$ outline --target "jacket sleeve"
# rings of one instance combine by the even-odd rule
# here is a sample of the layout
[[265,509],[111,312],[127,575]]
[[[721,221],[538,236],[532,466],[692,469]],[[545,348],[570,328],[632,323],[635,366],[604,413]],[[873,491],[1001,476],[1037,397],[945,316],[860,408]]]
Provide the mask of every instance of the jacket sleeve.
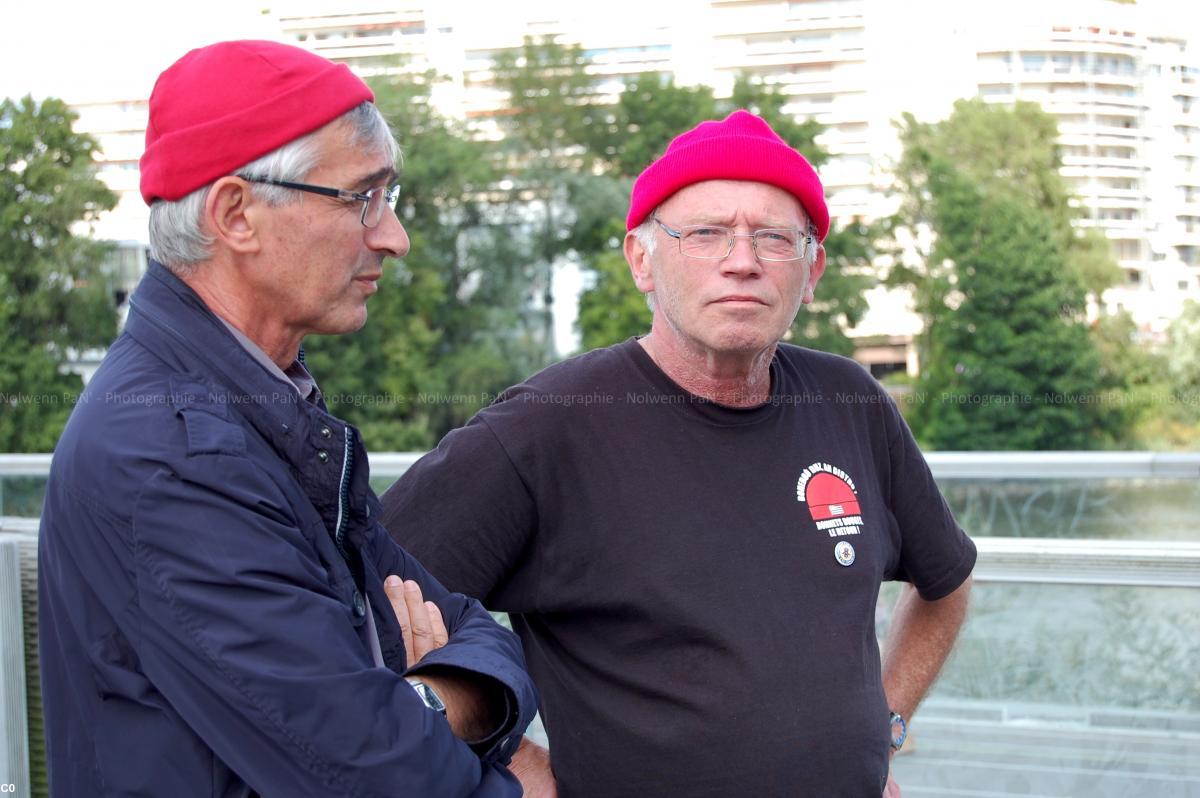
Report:
[[[485,739],[470,745],[487,762],[496,759],[508,762],[519,743],[521,735],[537,711],[537,695],[527,671],[521,645],[515,634],[499,625],[478,601],[457,593],[451,593],[416,560],[392,540],[382,525],[374,525],[375,560],[381,578],[393,574],[419,582],[424,598],[437,604],[447,625],[450,641],[443,647],[428,653],[419,663],[409,663],[407,672],[415,675],[430,667],[451,667],[468,671],[492,680],[495,689],[503,693],[507,711],[499,727]],[[398,623],[382,595],[379,600],[387,623],[395,628],[393,639],[399,639]],[[402,646],[396,655],[403,656]]]
[[[428,710],[399,674],[374,666],[353,625],[353,610],[335,588],[336,574],[328,554],[332,543],[323,527],[302,529],[278,484],[244,457],[207,453],[189,457],[175,469],[161,469],[146,481],[134,507],[130,541],[137,598],[122,614],[145,673],[171,705],[216,754],[261,795],[430,796],[519,796],[521,787],[501,764],[483,762],[466,744],[454,737],[444,719]],[[483,635],[471,627],[472,620],[455,618],[466,639],[445,656],[469,662],[470,640]]]

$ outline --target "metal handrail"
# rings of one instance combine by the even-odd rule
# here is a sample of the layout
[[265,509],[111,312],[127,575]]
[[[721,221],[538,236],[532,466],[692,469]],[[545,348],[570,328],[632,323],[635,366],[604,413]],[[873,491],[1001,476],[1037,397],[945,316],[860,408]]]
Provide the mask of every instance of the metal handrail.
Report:
[[[1115,586],[1177,587],[1200,588],[1200,542],[978,537],[974,539],[979,553],[974,575],[976,582],[1019,582],[1043,584],[1083,584]],[[0,517],[0,533],[37,534],[39,519]]]
[[[925,455],[936,478],[1029,479],[1059,478],[1070,479],[1135,478],[1166,478],[1179,479],[1200,478],[1200,453],[1055,451],[1051,452],[930,452]],[[0,454],[0,476],[45,476],[49,471],[52,454]],[[377,452],[369,456],[372,475],[380,477],[396,477],[423,456],[424,452]]]
[[1200,541],[1170,541],[975,537],[979,555],[973,577],[977,582],[1020,582],[1046,584],[1084,584],[1116,586],[1179,587],[1200,588]]

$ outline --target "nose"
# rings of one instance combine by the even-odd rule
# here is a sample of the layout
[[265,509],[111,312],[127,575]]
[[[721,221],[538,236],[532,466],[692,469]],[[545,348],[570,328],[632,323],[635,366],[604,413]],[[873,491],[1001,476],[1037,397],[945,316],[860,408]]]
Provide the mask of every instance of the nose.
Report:
[[762,272],[762,266],[753,247],[753,239],[751,235],[735,235],[733,239],[733,246],[729,255],[720,262],[722,273],[737,276],[752,276]]
[[388,208],[384,213],[378,224],[373,228],[367,228],[365,239],[368,246],[374,251],[393,257],[402,257],[407,254],[410,248],[410,240],[406,231],[393,208]]

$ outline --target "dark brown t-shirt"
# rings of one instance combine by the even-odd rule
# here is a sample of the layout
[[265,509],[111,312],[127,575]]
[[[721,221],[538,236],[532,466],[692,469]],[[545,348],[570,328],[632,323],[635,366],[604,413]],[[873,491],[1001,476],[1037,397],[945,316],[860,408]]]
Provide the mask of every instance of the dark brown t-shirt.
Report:
[[927,600],[948,595],[974,568],[975,547],[955,522],[893,401],[860,366],[844,358],[784,345],[773,360],[771,401],[754,409],[730,409],[680,390],[632,340],[552,366],[504,394],[410,469],[384,496],[385,523],[396,539],[451,589],[478,597],[491,609],[510,612],[540,693],[556,777],[563,798],[634,796],[878,796],[886,779],[889,726],[876,638],[875,609],[880,582],[889,579],[910,580]]

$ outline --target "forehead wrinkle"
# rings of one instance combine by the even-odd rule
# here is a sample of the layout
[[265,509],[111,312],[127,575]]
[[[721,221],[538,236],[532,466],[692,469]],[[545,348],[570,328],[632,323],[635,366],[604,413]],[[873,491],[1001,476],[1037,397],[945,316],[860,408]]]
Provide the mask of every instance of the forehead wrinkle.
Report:
[[660,210],[668,214],[681,226],[706,224],[737,228],[739,218],[745,219],[747,229],[785,228],[806,231],[810,224],[806,210],[797,198],[779,187],[750,181],[712,180],[699,183],[683,188],[664,202]]
[[390,183],[398,174],[393,164],[378,169],[364,176],[351,185],[351,189],[356,191],[385,183]]

